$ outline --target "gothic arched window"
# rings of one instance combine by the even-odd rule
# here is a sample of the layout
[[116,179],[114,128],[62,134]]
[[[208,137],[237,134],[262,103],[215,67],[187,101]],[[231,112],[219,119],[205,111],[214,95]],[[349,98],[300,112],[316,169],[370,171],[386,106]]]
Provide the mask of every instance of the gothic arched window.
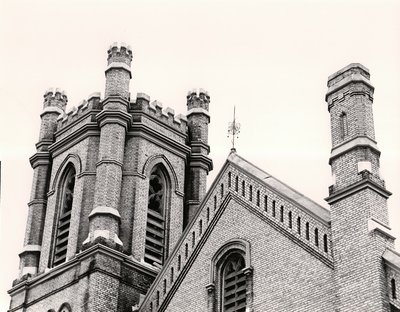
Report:
[[221,291],[222,307],[222,311],[226,312],[230,311],[245,312],[246,310],[246,277],[242,270],[245,268],[245,261],[242,255],[235,252],[230,255],[226,260],[223,267],[222,272]]
[[72,165],[66,168],[64,177],[60,185],[59,192],[58,219],[57,223],[56,234],[54,244],[52,265],[56,266],[66,261],[68,242],[71,216],[73,201],[75,181],[76,171]]
[[239,311],[237,312],[253,311],[253,270],[251,265],[250,246],[249,242],[238,239],[229,241],[219,248],[219,249],[212,258],[210,270],[210,282],[206,287],[208,295],[208,307],[207,311],[212,312],[228,312]]
[[165,233],[165,226],[167,207],[167,196],[168,186],[166,176],[159,166],[157,166],[152,171],[149,178],[148,205],[146,231],[145,250],[144,261],[151,264],[162,265],[165,257],[165,248],[166,244]]

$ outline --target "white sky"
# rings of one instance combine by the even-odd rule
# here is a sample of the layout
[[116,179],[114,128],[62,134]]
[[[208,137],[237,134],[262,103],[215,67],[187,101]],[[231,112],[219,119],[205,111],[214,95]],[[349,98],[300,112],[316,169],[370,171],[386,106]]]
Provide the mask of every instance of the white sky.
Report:
[[381,152],[381,171],[388,189],[395,194],[389,199],[389,213],[396,236],[400,238],[400,138],[400,91],[400,1],[171,1],[99,1],[22,1],[0,0],[0,158],[2,162],[0,237],[2,252],[0,271],[0,310],[6,310],[10,301],[6,291],[17,276],[19,259],[18,254],[22,248],[33,171],[27,159],[34,154],[38,137],[44,90],[52,86],[65,89],[69,97],[68,110],[93,92],[104,90],[107,47],[114,41],[124,41],[132,46],[134,55],[131,93],[144,92],[180,113],[186,113],[186,92],[200,86],[211,94],[209,142],[215,170],[209,176],[214,177],[229,153],[230,143],[227,137],[227,123],[231,121],[234,104],[242,127],[237,149],[239,154],[324,206],[331,182],[328,161],[331,146],[329,116],[324,98],[328,76],[351,62],[360,62],[371,70],[371,82],[376,87],[374,106],[376,136]]

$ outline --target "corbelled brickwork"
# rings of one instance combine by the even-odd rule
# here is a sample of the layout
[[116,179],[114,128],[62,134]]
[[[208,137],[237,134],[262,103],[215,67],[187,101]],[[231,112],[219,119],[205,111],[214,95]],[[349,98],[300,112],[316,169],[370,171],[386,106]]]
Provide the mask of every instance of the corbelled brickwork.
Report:
[[379,174],[379,150],[376,143],[372,112],[373,88],[368,70],[360,64],[351,64],[329,77],[326,98],[331,119],[332,147],[330,162],[334,179],[327,200],[332,210],[326,209],[241,157],[232,151],[207,193],[206,178],[213,165],[209,155],[208,134],[210,95],[202,89],[187,93],[187,115],[178,114],[141,92],[133,99],[130,92],[132,49],[124,44],[114,44],[108,49],[104,99],[97,91],[65,114],[67,98],[64,92],[50,90],[45,93],[41,126],[36,154],[30,158],[34,174],[24,246],[20,256],[20,276],[12,283],[10,311],[118,311],[197,311],[220,312],[234,306],[236,311],[399,311],[400,256],[393,248],[394,238],[390,231],[386,203],[390,194]]

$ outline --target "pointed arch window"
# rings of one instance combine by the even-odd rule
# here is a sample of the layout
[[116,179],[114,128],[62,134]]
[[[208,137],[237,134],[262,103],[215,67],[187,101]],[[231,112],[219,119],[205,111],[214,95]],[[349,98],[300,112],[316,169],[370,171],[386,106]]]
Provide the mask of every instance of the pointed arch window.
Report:
[[242,270],[245,268],[245,263],[244,259],[242,255],[238,253],[232,253],[227,259],[223,268],[222,281],[222,303],[223,311],[246,311],[246,277]]
[[148,204],[146,230],[145,248],[144,261],[154,265],[162,265],[164,260],[166,251],[165,250],[166,243],[165,232],[165,224],[167,211],[168,191],[169,190],[168,181],[164,172],[159,165],[151,171],[149,179]]
[[208,312],[230,312],[237,311],[242,312],[249,311],[253,311],[253,270],[251,264],[250,246],[249,242],[242,240],[232,240],[225,243],[212,258],[211,263],[210,282],[206,287],[208,295]]
[[60,193],[58,209],[58,217],[56,233],[54,245],[52,264],[54,267],[66,261],[71,216],[73,201],[75,184],[75,180],[76,172],[74,167],[71,165],[66,168],[64,177],[60,185]]

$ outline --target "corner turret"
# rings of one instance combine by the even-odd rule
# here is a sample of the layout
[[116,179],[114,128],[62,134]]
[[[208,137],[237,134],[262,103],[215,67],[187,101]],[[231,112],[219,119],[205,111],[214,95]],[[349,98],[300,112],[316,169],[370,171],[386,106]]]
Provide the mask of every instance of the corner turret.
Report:
[[49,89],[44,93],[43,111],[41,115],[41,124],[38,143],[36,145],[37,151],[30,159],[31,166],[34,170],[33,181],[30,200],[28,204],[29,210],[23,250],[20,254],[20,272],[19,277],[28,277],[34,275],[38,272],[39,262],[41,252],[44,224],[45,217],[47,206],[47,194],[51,171],[51,162],[48,147],[54,143],[58,117],[64,113],[68,100],[65,92],[58,89]]
[[107,65],[108,65],[105,71],[106,78],[105,97],[106,98],[110,96],[119,96],[124,99],[129,101],[130,96],[129,89],[129,84],[132,77],[131,71],[132,51],[130,47],[123,43],[119,44],[117,43],[113,43],[108,50]]
[[[335,280],[337,288],[338,310],[343,311],[387,311],[386,303],[385,274],[383,269],[381,257],[387,247],[393,247],[393,239],[388,226],[388,214],[386,200],[392,194],[386,190],[384,182],[379,175],[379,158],[380,154],[375,140],[372,105],[374,88],[370,82],[368,69],[357,63],[353,63],[340,70],[328,78],[328,90],[326,96],[331,122],[332,147],[330,159],[334,183],[329,189],[329,197],[326,199],[331,208],[332,247],[335,263]],[[356,288],[358,295],[353,296]]]
[[189,181],[186,188],[185,213],[185,225],[189,223],[196,212],[202,199],[206,193],[206,181],[208,173],[212,170],[212,161],[208,156],[210,149],[208,142],[208,125],[210,121],[209,109],[210,97],[208,93],[202,89],[189,91],[187,97],[187,115],[189,142],[189,146],[191,147],[191,152],[187,174],[187,181]]

